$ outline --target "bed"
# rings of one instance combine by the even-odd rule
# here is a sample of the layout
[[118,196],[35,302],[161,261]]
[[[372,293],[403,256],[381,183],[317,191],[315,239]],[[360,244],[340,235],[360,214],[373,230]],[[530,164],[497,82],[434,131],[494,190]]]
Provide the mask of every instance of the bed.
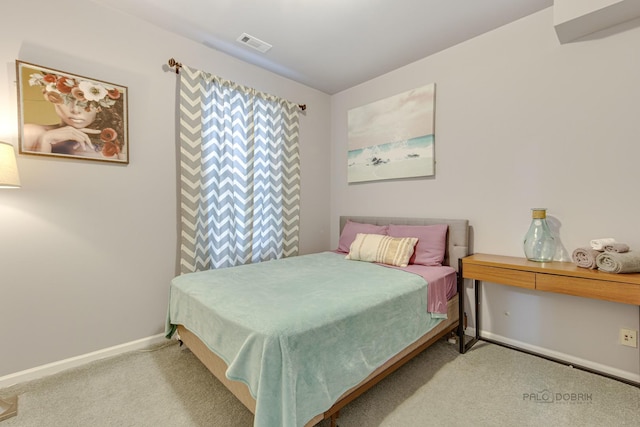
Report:
[[[166,336],[178,334],[179,338],[200,360],[254,415],[254,426],[311,426],[328,417],[334,426],[340,409],[442,337],[458,330],[460,308],[458,294],[461,282],[457,275],[459,260],[468,254],[468,221],[455,219],[359,217],[340,217],[340,240],[337,250],[212,271],[191,273],[176,277],[171,283]],[[411,259],[403,254],[401,261],[367,262],[368,251],[356,252],[355,246],[366,248],[364,242],[383,240],[395,257],[402,250],[396,247],[411,245]]]

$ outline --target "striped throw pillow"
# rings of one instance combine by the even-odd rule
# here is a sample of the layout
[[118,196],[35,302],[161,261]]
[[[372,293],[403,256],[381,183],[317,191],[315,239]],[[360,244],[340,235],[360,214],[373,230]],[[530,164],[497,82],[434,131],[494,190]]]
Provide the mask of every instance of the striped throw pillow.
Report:
[[414,251],[418,239],[411,237],[391,237],[386,235],[358,233],[350,248],[349,252],[346,259],[370,262],[375,262],[402,267],[406,267]]

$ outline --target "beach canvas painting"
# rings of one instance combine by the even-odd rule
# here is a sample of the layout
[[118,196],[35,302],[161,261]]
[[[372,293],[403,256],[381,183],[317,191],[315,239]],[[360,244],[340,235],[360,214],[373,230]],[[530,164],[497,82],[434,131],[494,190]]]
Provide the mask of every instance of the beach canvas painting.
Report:
[[428,85],[359,107],[348,110],[348,168],[347,175],[349,183],[417,177],[434,176],[434,129],[435,83]]

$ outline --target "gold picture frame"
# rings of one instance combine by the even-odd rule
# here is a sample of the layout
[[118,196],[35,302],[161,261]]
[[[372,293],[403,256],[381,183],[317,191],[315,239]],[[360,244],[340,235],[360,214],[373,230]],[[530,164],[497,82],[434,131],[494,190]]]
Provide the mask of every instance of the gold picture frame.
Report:
[[22,61],[16,60],[18,99],[19,134],[20,139],[19,150],[20,154],[36,155],[125,164],[129,164],[128,113],[128,91],[127,87],[74,74]]

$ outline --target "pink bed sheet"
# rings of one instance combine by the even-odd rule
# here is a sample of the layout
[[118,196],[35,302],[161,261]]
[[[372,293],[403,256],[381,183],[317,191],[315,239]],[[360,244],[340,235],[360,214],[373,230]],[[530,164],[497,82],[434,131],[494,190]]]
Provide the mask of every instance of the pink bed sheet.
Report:
[[415,264],[411,264],[406,267],[399,267],[382,264],[378,264],[388,267],[402,270],[422,276],[428,283],[427,292],[428,290],[427,311],[434,315],[447,317],[447,303],[457,292],[457,278],[455,269],[448,266],[427,266]]

